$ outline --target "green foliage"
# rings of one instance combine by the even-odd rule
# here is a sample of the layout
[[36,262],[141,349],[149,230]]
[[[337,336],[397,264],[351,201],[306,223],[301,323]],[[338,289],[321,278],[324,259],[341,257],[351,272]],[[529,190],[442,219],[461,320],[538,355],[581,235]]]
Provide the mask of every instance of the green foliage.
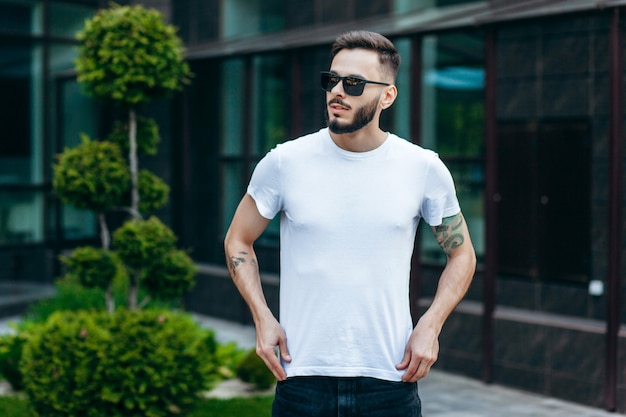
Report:
[[187,417],[205,417],[209,416],[214,417],[270,417],[273,400],[273,396],[263,396],[261,397],[238,398],[226,399],[208,399],[202,402],[189,413]]
[[23,382],[21,374],[19,371],[19,363],[22,353],[22,349],[25,342],[25,334],[21,333],[12,333],[0,336],[0,376],[7,380],[14,391],[21,391],[23,387]]
[[215,373],[225,379],[233,379],[236,375],[236,369],[245,357],[248,351],[239,349],[235,343],[228,343],[226,344],[220,344],[216,347],[214,362],[216,366]]
[[267,367],[261,358],[257,355],[255,351],[251,350],[237,367],[236,371],[237,375],[241,380],[252,384],[259,389],[268,389],[277,381],[273,374]]
[[117,266],[113,254],[109,251],[102,248],[88,247],[80,247],[73,250],[69,257],[62,256],[60,259],[68,268],[68,273],[75,276],[82,285],[88,288],[94,288],[107,289],[113,280],[117,271]]
[[109,9],[100,10],[91,20],[87,20],[85,27],[77,36],[81,46],[76,62],[78,81],[84,84],[86,93],[93,97],[115,102],[125,106],[132,107],[148,102],[154,98],[179,90],[190,75],[188,64],[183,60],[183,47],[174,27],[166,24],[161,13],[155,10],[148,10],[141,6],[121,6],[113,4]]
[[25,390],[37,412],[48,417],[79,415],[84,416],[155,417],[176,415],[184,412],[196,403],[199,393],[208,388],[213,359],[210,349],[214,344],[206,339],[213,337],[212,333],[200,329],[190,316],[163,310],[148,310],[136,311],[118,310],[113,314],[101,312],[56,313],[44,324],[33,330],[24,347],[20,370],[24,376]]
[[[154,119],[137,116],[137,130],[136,134],[137,144],[137,150],[138,154],[156,155],[158,144],[161,140],[158,126]],[[119,145],[124,154],[128,154],[130,146],[129,143],[129,122],[115,121],[112,132],[107,136],[106,140],[110,141]]]
[[[263,417],[270,417],[272,404],[273,400],[273,396],[263,396],[261,397],[253,397],[226,399],[202,399],[187,415],[187,417]],[[8,396],[4,396],[0,398],[0,416],[5,417],[36,417],[27,400],[19,397]]]
[[64,204],[68,204],[77,208],[101,212],[121,204],[123,198],[129,191],[131,185],[129,170],[118,146],[109,142],[92,141],[84,134],[82,144],[72,149],[66,149],[58,158],[58,162],[53,167],[53,178],[52,182],[55,192]]
[[142,276],[142,286],[152,295],[156,298],[170,300],[180,298],[184,293],[192,288],[195,282],[195,276],[197,268],[191,258],[183,250],[174,250],[167,253],[143,271]]
[[15,396],[0,396],[0,416],[5,417],[37,417],[34,411],[26,399],[21,397]]
[[[71,276],[67,276],[55,283],[56,293],[53,297],[46,299],[30,305],[25,316],[27,320],[36,323],[40,323],[44,322],[54,313],[58,311],[105,310],[105,303],[104,290],[97,288],[87,288],[79,284],[76,278]],[[125,299],[127,280],[123,268],[119,268],[113,283],[113,293],[117,304],[121,304]]]
[[24,388],[34,408],[39,415],[50,417],[80,415],[88,417],[102,415],[92,409],[100,395],[102,380],[102,351],[111,341],[111,334],[100,325],[104,317],[84,312],[75,313],[54,313],[46,323],[32,330],[29,338],[24,347],[20,368],[24,381]]
[[147,220],[132,219],[128,221],[113,233],[113,243],[120,258],[124,264],[133,269],[137,270],[151,266],[167,253],[173,250],[176,240],[174,233],[156,217],[152,216]]
[[140,170],[138,177],[138,187],[140,196],[139,209],[141,213],[148,213],[159,209],[168,202],[170,187],[161,179],[148,170]]

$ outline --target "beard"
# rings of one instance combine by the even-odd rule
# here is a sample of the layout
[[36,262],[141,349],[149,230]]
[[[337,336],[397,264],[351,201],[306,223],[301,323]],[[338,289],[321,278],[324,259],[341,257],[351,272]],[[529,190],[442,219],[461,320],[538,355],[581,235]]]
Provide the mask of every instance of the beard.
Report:
[[[377,97],[357,110],[354,115],[354,120],[348,124],[343,124],[338,118],[334,118],[331,122],[328,108],[325,112],[326,121],[330,131],[336,134],[341,134],[352,133],[368,125],[373,119],[376,113],[379,101]],[[339,104],[344,104],[338,99],[334,99],[329,102],[329,104],[335,102]]]

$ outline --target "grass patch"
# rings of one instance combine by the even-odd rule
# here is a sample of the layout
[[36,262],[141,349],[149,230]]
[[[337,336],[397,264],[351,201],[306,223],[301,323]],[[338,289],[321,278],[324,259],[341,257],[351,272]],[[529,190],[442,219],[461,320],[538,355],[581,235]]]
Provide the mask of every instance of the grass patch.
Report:
[[262,397],[239,398],[225,399],[209,399],[203,400],[195,410],[189,413],[188,417],[204,417],[208,416],[215,417],[270,417],[272,404],[273,400],[273,396],[264,396]]
[[[262,397],[239,398],[227,399],[208,399],[202,400],[196,408],[188,414],[188,417],[204,417],[208,416],[215,417],[270,417],[273,396],[264,396]],[[0,416],[5,417],[35,417],[35,415],[29,407],[28,400],[18,396],[0,396]]]
[[0,396],[0,416],[5,417],[35,417],[35,413],[29,408],[28,400],[20,396]]

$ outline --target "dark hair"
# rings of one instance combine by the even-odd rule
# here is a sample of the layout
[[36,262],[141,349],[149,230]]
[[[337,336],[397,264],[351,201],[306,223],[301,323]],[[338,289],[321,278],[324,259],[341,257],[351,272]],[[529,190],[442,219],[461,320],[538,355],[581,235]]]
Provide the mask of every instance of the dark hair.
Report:
[[395,83],[400,63],[400,56],[394,44],[384,36],[374,32],[364,31],[352,31],[340,35],[335,41],[331,50],[331,61],[342,49],[355,49],[360,48],[377,52],[379,56],[379,61],[384,72],[392,78]]

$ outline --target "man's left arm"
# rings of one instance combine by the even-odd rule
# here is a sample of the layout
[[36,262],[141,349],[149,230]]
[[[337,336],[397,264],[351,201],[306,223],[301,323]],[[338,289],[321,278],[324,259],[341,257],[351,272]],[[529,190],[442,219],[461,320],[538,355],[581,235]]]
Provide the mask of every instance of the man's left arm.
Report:
[[476,268],[476,258],[467,227],[463,216],[460,212],[456,215],[444,218],[441,225],[432,227],[436,239],[447,257],[447,262],[440,278],[435,296],[431,305],[418,322],[409,339],[402,362],[397,365],[397,369],[406,371],[403,377],[403,382],[414,382],[426,376],[438,357],[439,349],[438,338],[445,321],[465,295],[471,283]]

